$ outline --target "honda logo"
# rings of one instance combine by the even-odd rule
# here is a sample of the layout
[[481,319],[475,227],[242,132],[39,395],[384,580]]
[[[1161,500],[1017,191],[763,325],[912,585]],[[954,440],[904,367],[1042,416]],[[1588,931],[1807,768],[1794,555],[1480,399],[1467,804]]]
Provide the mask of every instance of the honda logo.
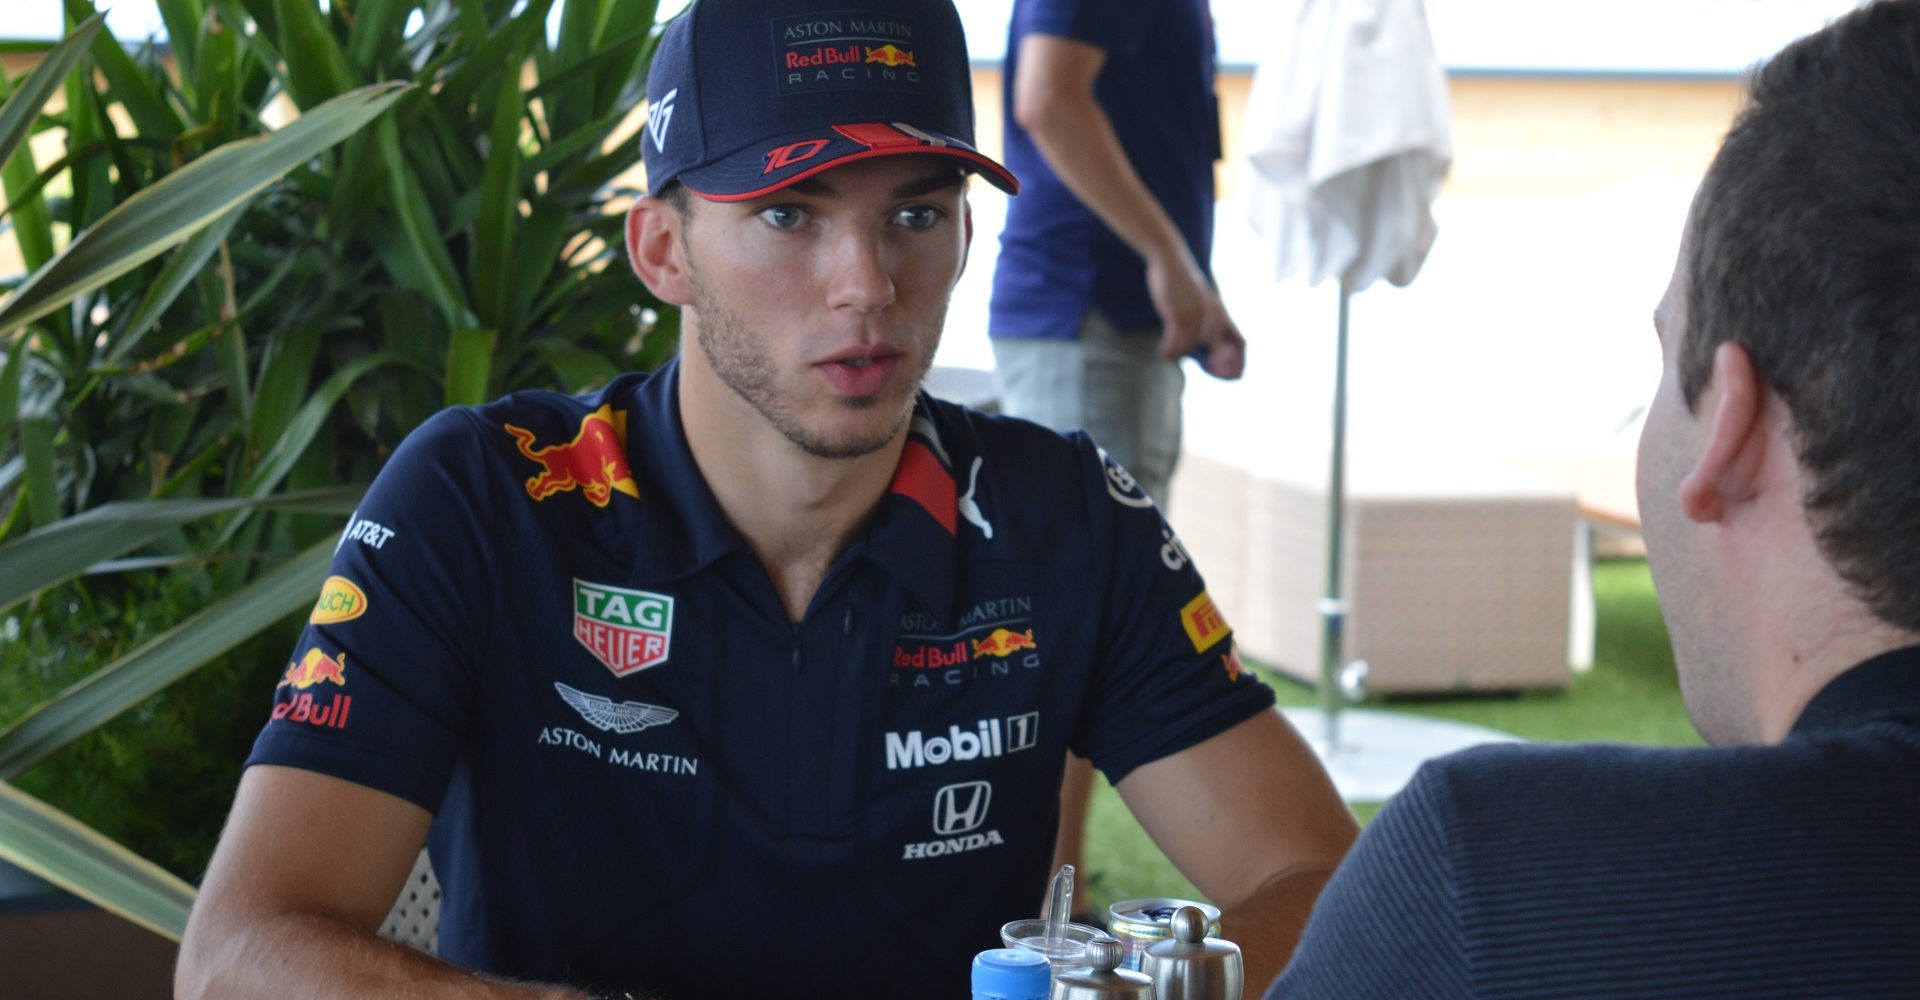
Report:
[[951,836],[974,830],[983,825],[987,818],[992,789],[991,783],[984,781],[975,781],[944,786],[936,793],[933,817],[933,829],[938,836]]

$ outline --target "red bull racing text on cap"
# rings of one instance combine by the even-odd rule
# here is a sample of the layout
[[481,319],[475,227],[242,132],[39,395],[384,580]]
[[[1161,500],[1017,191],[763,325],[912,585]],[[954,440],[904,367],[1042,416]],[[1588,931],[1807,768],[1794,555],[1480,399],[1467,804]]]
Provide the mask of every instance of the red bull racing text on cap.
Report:
[[870,0],[858,6],[812,0],[699,0],[665,32],[649,74],[649,120],[641,141],[651,190],[657,193],[675,180],[709,200],[736,201],[759,197],[839,164],[883,155],[928,154],[956,158],[1008,193],[1017,193],[1019,183],[1005,167],[975,150],[970,67],[959,17],[950,0]]

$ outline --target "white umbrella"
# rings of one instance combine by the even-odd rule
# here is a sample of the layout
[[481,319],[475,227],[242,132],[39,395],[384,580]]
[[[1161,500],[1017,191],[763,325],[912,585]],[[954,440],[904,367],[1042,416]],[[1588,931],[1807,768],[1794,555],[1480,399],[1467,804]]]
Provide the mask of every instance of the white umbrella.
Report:
[[1327,589],[1319,608],[1323,622],[1320,697],[1329,751],[1338,745],[1339,679],[1346,605],[1340,594],[1349,298],[1382,277],[1401,287],[1414,280],[1438,231],[1430,209],[1453,158],[1447,81],[1434,47],[1422,0],[1292,0],[1293,42],[1270,50],[1256,71],[1245,119],[1254,179],[1249,200],[1254,227],[1276,251],[1278,280],[1304,271],[1312,284],[1338,278],[1340,291],[1329,506]]

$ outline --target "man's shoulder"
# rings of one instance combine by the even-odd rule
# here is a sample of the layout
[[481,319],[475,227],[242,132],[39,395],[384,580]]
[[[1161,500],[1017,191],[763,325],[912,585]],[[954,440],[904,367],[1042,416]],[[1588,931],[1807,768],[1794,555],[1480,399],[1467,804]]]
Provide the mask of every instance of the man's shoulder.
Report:
[[582,424],[597,418],[618,422],[622,427],[638,408],[632,406],[634,390],[652,376],[645,373],[631,373],[618,377],[601,387],[573,394],[547,389],[520,390],[475,407],[449,409],[468,412],[481,425],[501,428],[511,425],[545,433],[580,428]]
[[[1896,862],[1889,849],[1910,839],[1906,832],[1920,821],[1920,793],[1910,780],[1920,754],[1886,739],[1863,733],[1821,741],[1791,740],[1779,746],[1666,748],[1603,744],[1510,744],[1475,748],[1429,762],[1416,776],[1409,804],[1444,832],[1455,868],[1464,878],[1490,886],[1549,873],[1576,880],[1594,865],[1647,873],[1693,874],[1744,851],[1757,857],[1797,851],[1815,829],[1821,849]],[[1909,873],[1920,872],[1920,859],[1900,863]]]

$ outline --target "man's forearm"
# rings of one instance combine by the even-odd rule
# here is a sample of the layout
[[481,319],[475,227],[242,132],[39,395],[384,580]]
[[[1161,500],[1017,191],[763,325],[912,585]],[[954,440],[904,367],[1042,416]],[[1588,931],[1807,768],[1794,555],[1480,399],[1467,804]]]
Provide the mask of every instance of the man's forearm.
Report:
[[270,996],[287,1000],[340,1000],[375,997],[411,1000],[569,1000],[577,1000],[586,994],[559,987],[511,983],[475,975],[417,950],[367,934],[338,921],[322,916],[290,914],[255,921],[233,920],[226,927],[189,935],[182,952],[174,993],[181,1000],[213,1000]]
[[1036,106],[1022,122],[1047,163],[1070,191],[1138,254],[1149,260],[1189,253],[1181,233],[1134,169],[1110,121],[1091,94],[1062,90]]
[[1221,936],[1241,947],[1244,964],[1247,996],[1259,996],[1290,960],[1304,930],[1315,902],[1333,873],[1333,867],[1289,871],[1270,880],[1246,900],[1222,912]]

